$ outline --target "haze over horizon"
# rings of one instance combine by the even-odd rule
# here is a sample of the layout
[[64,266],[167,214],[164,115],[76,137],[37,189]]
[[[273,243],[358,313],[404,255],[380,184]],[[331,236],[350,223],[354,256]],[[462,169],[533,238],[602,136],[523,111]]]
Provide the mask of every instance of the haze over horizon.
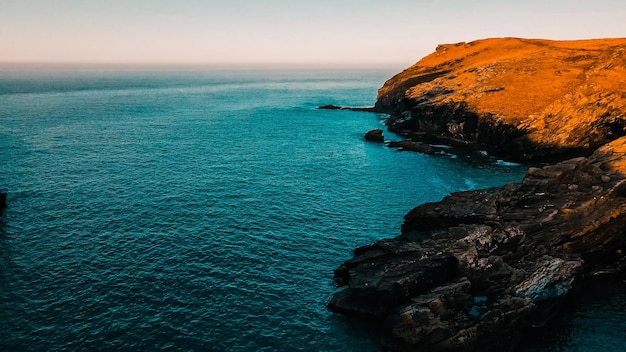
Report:
[[570,1],[565,0],[512,2],[485,0],[470,2],[455,0],[437,3],[430,1],[391,0],[384,2],[374,0],[302,1],[272,0],[261,1],[243,0],[190,0],[172,1],[158,0],[96,1],[62,0],[53,2],[40,0],[4,0],[0,7],[0,63],[84,63],[107,64],[259,64],[282,63],[321,64],[375,64],[392,63],[409,65],[433,51],[438,44],[462,42],[491,37],[519,37],[563,40],[617,37],[626,37],[626,3],[620,0]]

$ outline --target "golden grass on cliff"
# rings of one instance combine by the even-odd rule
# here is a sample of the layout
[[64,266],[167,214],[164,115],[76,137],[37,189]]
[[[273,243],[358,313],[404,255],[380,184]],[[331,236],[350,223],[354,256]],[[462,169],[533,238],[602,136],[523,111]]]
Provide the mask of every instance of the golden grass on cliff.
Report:
[[[412,78],[430,75],[435,78],[413,85],[406,90],[404,97],[418,101],[429,95],[429,104],[448,104],[465,103],[467,107],[481,115],[490,115],[506,123],[528,131],[530,139],[539,143],[566,146],[582,146],[593,142],[593,124],[598,122],[599,117],[626,118],[626,38],[565,41],[511,38],[496,38],[464,43],[437,46],[436,51],[390,80],[379,91],[379,97],[390,93]],[[445,94],[432,94],[435,90]],[[590,135],[581,138],[581,133]]]

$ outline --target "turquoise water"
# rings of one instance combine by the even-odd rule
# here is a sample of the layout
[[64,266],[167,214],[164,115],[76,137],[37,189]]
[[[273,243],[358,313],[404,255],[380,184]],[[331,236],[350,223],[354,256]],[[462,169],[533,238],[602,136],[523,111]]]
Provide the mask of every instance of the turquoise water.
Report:
[[325,301],[334,288],[331,271],[350,257],[353,248],[398,234],[403,215],[419,203],[438,200],[450,192],[499,185],[521,179],[526,168],[499,162],[476,153],[429,156],[399,152],[361,140],[367,130],[381,127],[384,116],[360,112],[316,110],[316,106],[326,104],[358,106],[373,105],[377,88],[400,68],[360,69],[195,69],[15,68],[0,70],[0,187],[7,189],[9,207],[0,218],[0,350],[56,350],[281,351],[378,351],[378,337],[366,326],[325,310]]

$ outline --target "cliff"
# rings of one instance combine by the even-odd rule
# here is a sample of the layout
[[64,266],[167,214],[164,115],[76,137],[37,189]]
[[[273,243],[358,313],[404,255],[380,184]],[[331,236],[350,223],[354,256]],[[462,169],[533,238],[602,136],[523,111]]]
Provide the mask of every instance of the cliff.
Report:
[[[624,273],[626,264],[626,89],[622,86],[626,79],[626,39],[571,41],[562,42],[505,38],[439,46],[437,51],[391,79],[380,90],[375,110],[390,113],[389,128],[420,140],[437,140],[486,150],[493,154],[519,159],[560,158],[561,162],[539,168],[530,167],[523,181],[491,189],[454,193],[438,202],[420,205],[406,215],[399,236],[356,249],[353,257],[334,271],[338,288],[327,305],[330,309],[340,313],[372,317],[383,322],[383,343],[391,351],[499,351],[513,348],[522,331],[544,325],[567,295],[590,276]],[[567,158],[570,154],[585,154],[581,157]]]
[[391,114],[388,124],[390,129],[408,135],[474,147],[505,158],[526,160],[554,156],[578,154],[587,155],[603,144],[626,134],[626,89],[623,84],[626,79],[626,38],[571,41],[557,41],[511,38],[495,38],[455,44],[438,46],[435,52],[386,82],[379,92],[374,110]]

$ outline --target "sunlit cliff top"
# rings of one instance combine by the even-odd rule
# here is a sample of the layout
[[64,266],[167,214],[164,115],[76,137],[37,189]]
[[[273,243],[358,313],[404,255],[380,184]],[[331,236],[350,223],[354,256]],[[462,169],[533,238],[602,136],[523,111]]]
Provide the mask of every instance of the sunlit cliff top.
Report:
[[489,116],[527,132],[529,139],[538,143],[568,147],[588,147],[605,136],[594,136],[595,125],[612,124],[611,130],[619,134],[625,125],[626,109],[626,38],[564,41],[512,38],[495,38],[455,44],[439,45],[434,52],[392,78],[379,90],[377,108],[389,111],[397,108],[399,101],[408,101],[412,105],[425,105],[435,106],[464,104],[465,108],[482,116]]

